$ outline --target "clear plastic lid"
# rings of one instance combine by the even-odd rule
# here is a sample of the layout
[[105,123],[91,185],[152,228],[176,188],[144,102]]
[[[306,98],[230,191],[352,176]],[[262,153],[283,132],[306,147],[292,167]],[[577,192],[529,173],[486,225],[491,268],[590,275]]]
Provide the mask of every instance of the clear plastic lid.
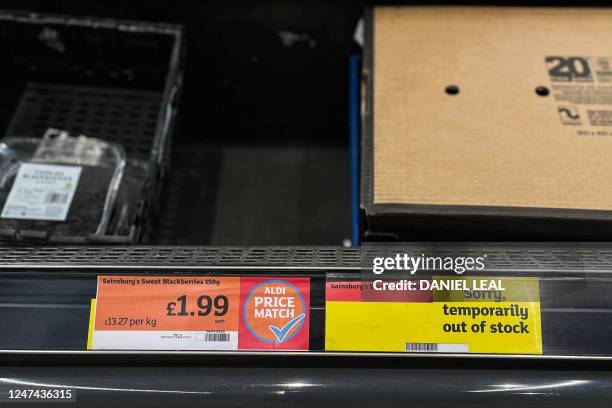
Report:
[[126,164],[126,156],[122,147],[116,144],[83,136],[72,137],[66,132],[49,129],[42,139],[34,138],[11,137],[3,139],[0,145],[0,203],[2,210],[0,217],[0,239],[21,241],[40,240],[71,242],[83,242],[94,236],[106,234]]

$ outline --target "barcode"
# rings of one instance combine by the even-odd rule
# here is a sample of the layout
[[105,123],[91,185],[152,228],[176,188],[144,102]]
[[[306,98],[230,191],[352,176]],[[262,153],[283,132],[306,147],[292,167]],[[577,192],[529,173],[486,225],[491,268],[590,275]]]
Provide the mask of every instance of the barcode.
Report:
[[45,198],[45,204],[66,204],[68,200],[69,196],[67,193],[48,192]]
[[204,339],[205,341],[216,342],[229,342],[230,340],[230,333],[205,333]]
[[469,345],[464,343],[421,343],[423,342],[415,343],[410,342],[406,344],[406,352],[429,352],[436,353],[434,352],[443,353],[469,353]]
[[438,344],[436,343],[406,343],[406,351],[409,352],[437,352],[438,350]]

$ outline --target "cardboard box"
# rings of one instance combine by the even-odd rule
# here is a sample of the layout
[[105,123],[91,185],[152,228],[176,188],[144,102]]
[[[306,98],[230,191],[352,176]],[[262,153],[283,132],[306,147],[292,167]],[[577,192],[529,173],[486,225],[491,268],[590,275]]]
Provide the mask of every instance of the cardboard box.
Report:
[[362,181],[362,199],[368,233],[392,234],[395,239],[492,239],[612,239],[612,37],[612,9],[580,8],[430,7],[376,7],[368,13],[365,32]]

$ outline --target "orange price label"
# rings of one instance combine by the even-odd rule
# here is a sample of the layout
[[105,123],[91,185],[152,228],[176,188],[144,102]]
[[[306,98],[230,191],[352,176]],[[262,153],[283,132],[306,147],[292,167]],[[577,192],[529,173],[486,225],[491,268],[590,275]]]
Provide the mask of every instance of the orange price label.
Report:
[[91,349],[182,349],[237,350],[240,315],[240,278],[234,277],[182,276],[99,276],[98,281],[98,288],[92,332],[90,336]]

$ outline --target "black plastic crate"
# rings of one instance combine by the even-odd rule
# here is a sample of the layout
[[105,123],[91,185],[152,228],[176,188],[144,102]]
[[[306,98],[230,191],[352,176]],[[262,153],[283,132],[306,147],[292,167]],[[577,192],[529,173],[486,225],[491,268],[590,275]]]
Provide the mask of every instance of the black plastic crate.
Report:
[[[177,113],[177,103],[182,81],[182,27],[173,25],[89,18],[5,12],[0,12],[0,44],[5,62],[0,70],[0,124],[3,136],[41,137],[49,127],[64,130],[75,136],[81,134],[119,144],[125,149],[128,161],[119,194],[138,194],[138,202],[128,214],[129,227],[121,230],[113,230],[102,236],[76,236],[55,235],[52,231],[37,240],[49,242],[90,243],[135,243],[148,241],[160,194],[162,180],[168,164],[172,135]],[[13,240],[28,241],[27,231],[5,231],[1,240]],[[135,184],[128,181],[138,172],[145,174],[145,182]],[[111,225],[120,215],[118,210],[111,215]]]

